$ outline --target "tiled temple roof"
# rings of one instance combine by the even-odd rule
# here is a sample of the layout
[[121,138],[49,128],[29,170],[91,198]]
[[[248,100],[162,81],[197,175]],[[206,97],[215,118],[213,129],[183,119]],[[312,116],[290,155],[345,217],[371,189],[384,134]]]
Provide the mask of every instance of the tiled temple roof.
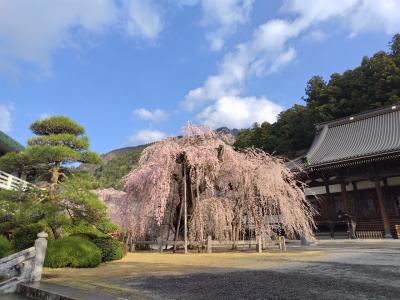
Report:
[[305,164],[306,168],[317,169],[321,169],[346,166],[386,159],[397,158],[400,154],[400,105],[393,105],[393,106],[375,110],[317,125],[317,135],[305,158]]

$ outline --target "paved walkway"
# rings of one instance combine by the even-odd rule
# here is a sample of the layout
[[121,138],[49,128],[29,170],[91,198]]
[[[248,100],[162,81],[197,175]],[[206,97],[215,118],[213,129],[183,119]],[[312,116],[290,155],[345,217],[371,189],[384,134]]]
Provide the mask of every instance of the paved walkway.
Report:
[[105,264],[95,269],[75,269],[45,270],[46,281],[73,287],[99,291],[126,299],[297,299],[400,299],[400,242],[387,245],[381,242],[357,243],[331,243],[327,242],[307,249],[292,246],[287,253],[273,252],[258,254],[253,252],[240,253],[188,254],[131,253],[121,261]]

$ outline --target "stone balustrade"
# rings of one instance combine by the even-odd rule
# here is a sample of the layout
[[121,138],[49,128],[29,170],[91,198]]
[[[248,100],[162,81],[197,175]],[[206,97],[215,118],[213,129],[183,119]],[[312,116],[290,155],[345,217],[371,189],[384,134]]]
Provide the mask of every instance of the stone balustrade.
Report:
[[0,282],[0,294],[5,293],[10,293],[15,291],[18,283],[37,282],[41,280],[42,271],[47,247],[47,233],[41,231],[38,235],[34,246],[4,258],[0,259],[0,276],[6,279]]

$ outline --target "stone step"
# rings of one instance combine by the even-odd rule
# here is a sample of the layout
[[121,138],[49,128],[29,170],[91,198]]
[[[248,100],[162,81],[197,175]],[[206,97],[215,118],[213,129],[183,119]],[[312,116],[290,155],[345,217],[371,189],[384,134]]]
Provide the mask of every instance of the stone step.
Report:
[[2,294],[4,295],[0,295],[0,299],[3,300],[28,300],[30,299],[25,296],[20,295],[16,294]]
[[3,279],[0,283],[0,294],[10,293],[14,292],[19,281],[17,277],[13,277],[11,278]]
[[16,293],[21,296],[27,297],[30,299],[43,300],[41,299],[50,300],[122,300],[127,298],[123,298],[107,294],[102,293],[90,292],[82,289],[74,288],[60,284],[56,283],[48,282],[39,282],[41,283],[24,284],[26,283],[18,284]]

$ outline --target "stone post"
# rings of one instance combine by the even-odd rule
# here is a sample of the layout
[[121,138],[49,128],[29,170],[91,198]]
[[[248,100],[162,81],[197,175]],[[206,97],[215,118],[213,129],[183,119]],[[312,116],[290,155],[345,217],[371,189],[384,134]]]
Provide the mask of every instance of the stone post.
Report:
[[40,232],[37,236],[38,237],[35,242],[35,248],[36,254],[33,262],[33,266],[32,270],[31,279],[32,282],[37,282],[41,280],[42,272],[46,253],[47,245],[48,241],[47,240],[48,234],[44,232]]
[[310,243],[306,238],[303,231],[300,231],[299,234],[300,238],[300,242],[301,246],[310,246]]
[[129,252],[134,252],[135,250],[135,244],[132,242],[129,246]]
[[212,253],[212,237],[209,235],[207,238],[207,253]]
[[261,235],[257,237],[257,249],[258,253],[262,253],[262,237]]

